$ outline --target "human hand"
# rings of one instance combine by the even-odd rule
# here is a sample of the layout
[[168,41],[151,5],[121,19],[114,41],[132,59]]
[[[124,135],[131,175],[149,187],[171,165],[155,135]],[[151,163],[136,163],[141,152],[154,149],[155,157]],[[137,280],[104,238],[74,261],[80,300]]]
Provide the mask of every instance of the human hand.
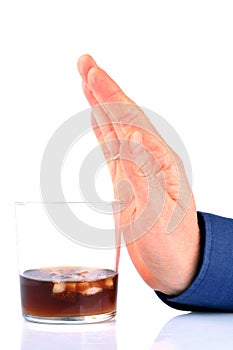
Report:
[[92,108],[92,125],[108,163],[116,196],[127,204],[121,214],[121,223],[125,240],[129,254],[136,268],[146,283],[152,288],[169,295],[178,295],[188,287],[195,275],[199,258],[199,230],[194,199],[185,172],[182,162],[175,152],[167,145],[141,109],[123,93],[119,87],[95,62],[92,57],[83,54],[78,61],[78,69],[83,81],[83,90]]

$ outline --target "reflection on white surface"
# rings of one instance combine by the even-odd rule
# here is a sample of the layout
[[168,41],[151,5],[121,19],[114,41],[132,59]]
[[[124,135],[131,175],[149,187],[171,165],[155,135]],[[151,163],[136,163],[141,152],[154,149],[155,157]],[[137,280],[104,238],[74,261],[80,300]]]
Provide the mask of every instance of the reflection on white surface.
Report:
[[21,350],[59,350],[64,349],[75,350],[80,349],[91,350],[95,349],[96,350],[113,350],[117,349],[115,333],[115,321],[111,322],[88,325],[74,325],[70,326],[68,325],[62,326],[37,324],[24,321],[23,325],[21,343]]
[[190,314],[178,316],[170,320],[162,329],[150,350],[194,350],[211,349],[211,350],[224,348],[224,350],[233,349],[233,314],[201,313],[192,313]]
[[[74,350],[80,349],[91,350],[124,350],[128,349],[153,350],[196,350],[209,349],[213,350],[222,348],[226,350],[233,348],[233,314],[201,313],[190,313],[181,315],[173,318],[168,321],[159,332],[154,322],[141,322],[139,318],[137,324],[131,321],[123,324],[115,321],[86,325],[47,325],[39,324],[23,321],[20,350],[61,350],[65,349]],[[153,327],[154,329],[154,342],[151,336]]]

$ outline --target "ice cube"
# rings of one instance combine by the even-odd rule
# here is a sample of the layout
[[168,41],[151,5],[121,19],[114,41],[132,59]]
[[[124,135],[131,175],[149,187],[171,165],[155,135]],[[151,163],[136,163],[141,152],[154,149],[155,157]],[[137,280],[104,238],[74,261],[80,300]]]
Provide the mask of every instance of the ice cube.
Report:
[[80,282],[79,284],[78,282],[76,289],[77,287],[77,292],[80,292],[81,293],[86,290],[90,287],[90,283],[88,282]]
[[59,281],[57,282],[55,282],[53,286],[53,293],[61,293],[65,291],[66,287],[66,283]]
[[102,292],[103,289],[100,287],[90,287],[86,289],[85,289],[79,292],[83,295],[87,296],[96,294],[100,292]]
[[104,281],[104,287],[110,289],[114,288],[113,287],[113,279],[111,278],[106,278]]
[[78,285],[74,282],[67,282],[66,285],[66,291],[69,292],[76,292],[76,285]]

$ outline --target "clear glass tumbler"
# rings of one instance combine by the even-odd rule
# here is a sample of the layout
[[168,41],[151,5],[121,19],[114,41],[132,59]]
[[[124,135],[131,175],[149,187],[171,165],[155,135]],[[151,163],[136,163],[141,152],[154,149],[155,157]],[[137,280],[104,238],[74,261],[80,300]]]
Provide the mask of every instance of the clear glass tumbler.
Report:
[[21,202],[15,204],[16,210],[16,219],[19,269],[22,313],[26,320],[42,323],[68,324],[77,323],[92,323],[112,319],[116,314],[118,275],[118,267],[120,252],[120,229],[118,225],[120,206],[119,202],[100,203],[88,202],[52,202],[48,203],[36,202]]

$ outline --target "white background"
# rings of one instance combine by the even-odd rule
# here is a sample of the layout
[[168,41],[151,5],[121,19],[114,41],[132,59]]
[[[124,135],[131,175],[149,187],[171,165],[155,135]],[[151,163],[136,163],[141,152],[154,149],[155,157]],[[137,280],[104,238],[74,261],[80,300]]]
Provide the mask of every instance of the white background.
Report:
[[[191,160],[193,172],[193,189],[198,209],[233,218],[232,204],[233,186],[232,137],[233,99],[233,14],[232,1],[201,0],[125,1],[94,0],[76,1],[45,0],[27,1],[0,1],[0,51],[0,116],[1,120],[0,135],[1,166],[0,181],[1,269],[10,276],[12,285],[7,285],[10,307],[4,309],[15,316],[19,314],[15,241],[15,232],[13,202],[19,200],[34,200],[39,198],[39,174],[41,158],[45,147],[52,134],[66,119],[88,107],[81,89],[81,81],[76,68],[76,61],[81,54],[88,53],[112,76],[129,96],[140,105],[153,110],[167,120],[176,130],[183,140]],[[132,309],[135,301],[141,311],[145,307],[153,314],[159,306],[161,320],[171,310],[160,302],[138,276],[127,257],[123,254],[121,269],[122,283],[120,287],[119,315],[126,315],[126,308],[122,306],[125,301]],[[1,281],[0,294],[4,285]]]

